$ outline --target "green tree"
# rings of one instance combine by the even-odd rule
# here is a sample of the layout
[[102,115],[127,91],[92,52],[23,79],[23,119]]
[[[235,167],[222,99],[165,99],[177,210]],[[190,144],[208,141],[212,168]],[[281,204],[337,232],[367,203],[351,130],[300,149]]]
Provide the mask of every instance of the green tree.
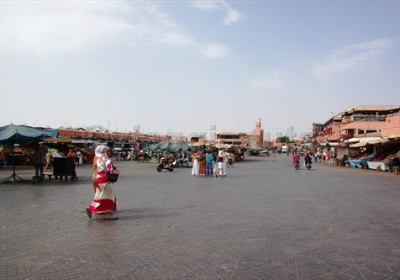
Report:
[[286,136],[281,137],[277,138],[278,142],[283,143],[290,143],[290,139]]

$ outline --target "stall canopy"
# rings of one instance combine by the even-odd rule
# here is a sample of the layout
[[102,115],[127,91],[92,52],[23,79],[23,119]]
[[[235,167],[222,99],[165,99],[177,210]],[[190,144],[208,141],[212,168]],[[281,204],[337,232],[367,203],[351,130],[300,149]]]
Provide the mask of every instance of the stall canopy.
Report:
[[44,143],[53,144],[90,144],[99,145],[104,143],[102,142],[97,142],[93,140],[83,139],[74,139],[67,137],[58,137],[54,138],[47,138],[43,140]]
[[350,145],[348,146],[352,148],[363,147],[369,145],[373,145],[381,143],[385,143],[389,142],[389,140],[378,137],[366,137],[362,138],[353,138],[346,141],[344,142]]
[[47,144],[68,144],[72,142],[71,138],[63,137],[57,137],[55,138],[49,138],[43,139],[43,142]]
[[59,131],[52,129],[43,129],[11,124],[6,126],[0,127],[0,144],[24,144],[34,140],[41,140],[45,138],[52,137],[57,137]]
[[227,149],[232,147],[234,145],[228,144],[219,143],[215,144],[215,147],[219,149],[223,149],[221,148]]
[[184,142],[180,141],[164,141],[164,142],[153,144],[148,147],[148,149],[152,151],[156,151],[158,150],[172,152],[187,151],[191,149],[191,147]]

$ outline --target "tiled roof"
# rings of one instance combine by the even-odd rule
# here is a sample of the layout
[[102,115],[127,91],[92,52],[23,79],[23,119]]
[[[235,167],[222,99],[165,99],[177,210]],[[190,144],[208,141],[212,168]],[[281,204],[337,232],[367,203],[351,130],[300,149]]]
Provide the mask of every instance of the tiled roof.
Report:
[[378,130],[383,129],[389,126],[390,125],[385,122],[369,121],[355,121],[357,122],[352,122],[345,125],[341,127],[341,130],[353,129],[372,130]]
[[385,111],[394,109],[399,108],[399,106],[385,105],[357,105],[359,106],[352,107],[345,110],[345,112],[364,111]]
[[241,133],[237,132],[228,130],[224,131],[219,131],[215,134],[220,135],[238,135]]
[[330,141],[338,141],[340,138],[340,136],[336,135],[331,135],[327,137],[327,140]]

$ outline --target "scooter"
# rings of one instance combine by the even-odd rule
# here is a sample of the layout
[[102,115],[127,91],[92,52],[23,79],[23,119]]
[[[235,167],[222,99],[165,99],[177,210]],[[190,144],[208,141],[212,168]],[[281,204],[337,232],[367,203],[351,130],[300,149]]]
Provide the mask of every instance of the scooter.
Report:
[[175,166],[174,163],[176,164],[176,161],[175,161],[171,163],[167,161],[166,161],[164,157],[163,156],[160,160],[160,161],[157,167],[157,171],[160,172],[164,169],[169,170],[171,172],[172,172]]
[[311,169],[312,165],[312,161],[310,160],[306,160],[305,163],[306,168],[309,170]]
[[176,160],[175,160],[173,164],[177,167],[187,167],[185,168],[189,167],[188,159],[186,158],[180,158]]

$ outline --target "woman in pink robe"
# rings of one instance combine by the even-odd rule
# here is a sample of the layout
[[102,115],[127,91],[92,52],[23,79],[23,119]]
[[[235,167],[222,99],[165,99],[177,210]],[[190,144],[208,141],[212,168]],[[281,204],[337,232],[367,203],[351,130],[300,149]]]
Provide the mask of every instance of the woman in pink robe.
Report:
[[116,199],[114,189],[114,183],[109,181],[107,174],[107,172],[118,174],[119,172],[113,165],[110,157],[111,155],[111,150],[108,146],[102,145],[96,149],[97,155],[96,172],[94,180],[95,193],[94,198],[91,204],[87,207],[86,211],[89,218],[92,218],[92,214],[104,214],[104,219],[116,219],[118,218],[114,213],[116,209]]

